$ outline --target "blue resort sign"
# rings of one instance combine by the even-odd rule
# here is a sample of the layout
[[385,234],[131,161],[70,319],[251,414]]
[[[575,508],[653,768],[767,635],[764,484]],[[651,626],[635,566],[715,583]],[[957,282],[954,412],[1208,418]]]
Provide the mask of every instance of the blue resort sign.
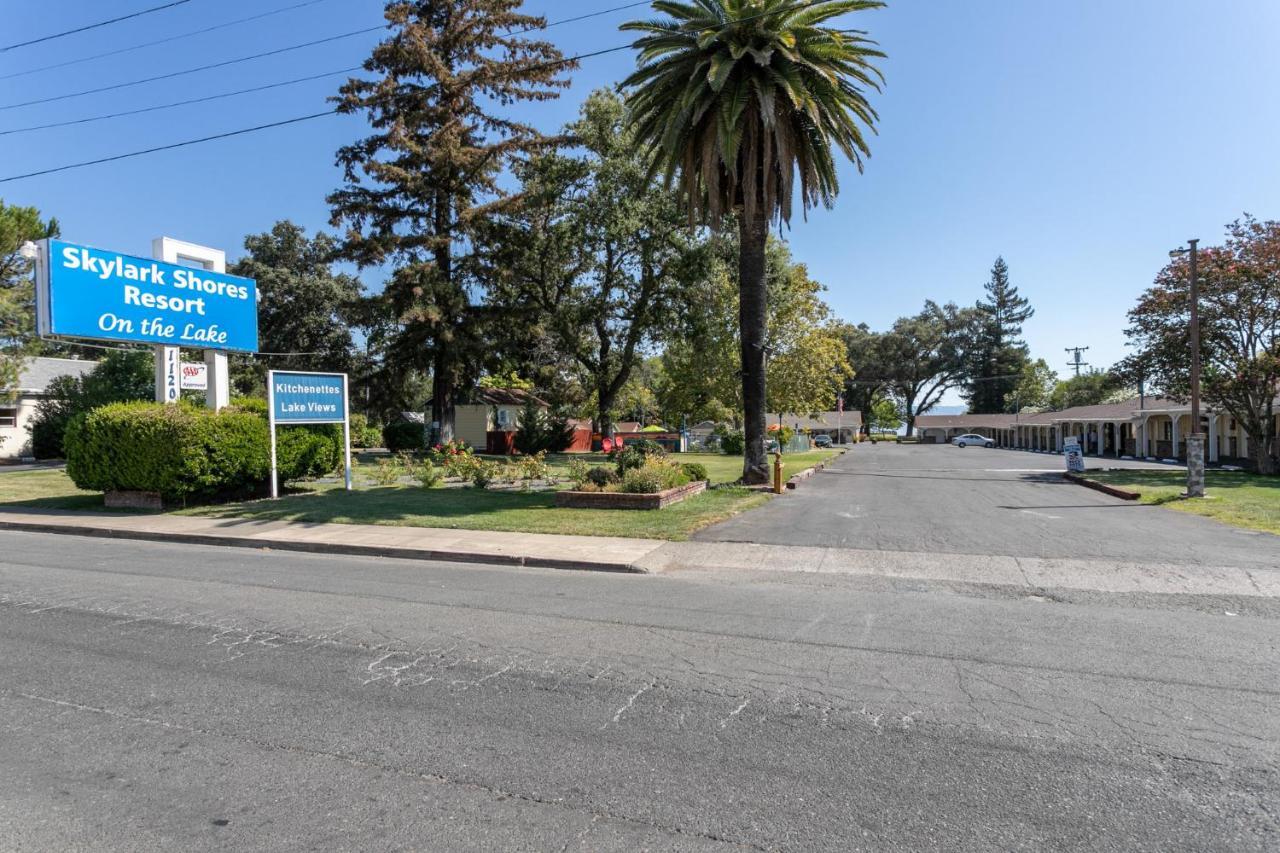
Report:
[[37,316],[39,333],[49,335],[156,344],[214,350],[256,352],[258,347],[257,289],[255,280],[190,267],[116,253],[51,239],[45,242],[37,279]]
[[325,374],[271,371],[269,377],[269,395],[274,423],[296,424],[341,423],[346,420],[346,376],[342,374]]

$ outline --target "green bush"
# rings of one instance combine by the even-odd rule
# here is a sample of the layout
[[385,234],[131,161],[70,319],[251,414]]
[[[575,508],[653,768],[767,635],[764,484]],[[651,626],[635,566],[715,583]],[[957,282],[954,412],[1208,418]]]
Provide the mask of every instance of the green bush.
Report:
[[[277,426],[277,468],[281,482],[326,476],[339,468],[343,462],[343,436],[341,424]],[[233,400],[230,410],[252,413],[266,421],[268,416],[267,402],[260,398],[245,397]]]
[[590,483],[598,488],[602,489],[608,486],[619,482],[620,478],[619,474],[612,469],[601,466],[597,466],[592,468],[586,472],[585,481]]
[[651,457],[662,458],[666,457],[666,451],[660,444],[647,440],[637,442],[625,445],[622,449],[615,451],[611,457],[617,468],[619,475],[625,474],[626,471],[640,467]]
[[708,470],[703,463],[683,463],[681,467],[684,473],[691,482],[704,481],[709,479]]
[[744,453],[745,441],[743,432],[736,430],[725,431],[721,436],[721,441],[720,445],[722,453],[733,456],[740,456]]
[[386,449],[394,453],[405,450],[412,451],[421,451],[426,448],[427,434],[425,424],[408,421],[401,421],[386,425],[382,430],[383,442]]
[[573,429],[567,418],[560,416],[551,416],[530,398],[526,400],[521,412],[517,430],[513,439],[514,448],[527,456],[543,452],[561,453],[569,447],[573,439]]
[[166,500],[246,496],[261,490],[269,475],[268,429],[264,419],[244,410],[230,409],[217,413],[183,404],[138,403],[113,403],[74,418],[66,430],[67,473],[79,488],[97,491],[133,490],[160,493]]
[[154,398],[154,354],[147,350],[111,351],[91,370],[82,376],[65,375],[56,377],[51,381],[45,395],[38,404],[30,425],[33,455],[39,459],[64,458],[64,437],[67,426],[76,416],[86,414],[96,408],[113,402],[146,401]]
[[622,477],[621,491],[629,493],[652,494],[687,484],[690,480],[680,465],[667,459],[656,457],[647,458],[640,467],[627,470]]
[[415,469],[413,476],[424,489],[431,489],[437,487],[444,479],[444,473],[438,468],[428,459]]
[[382,428],[369,423],[367,415],[360,413],[355,413],[350,416],[350,433],[352,447],[362,449],[380,447],[383,441]]

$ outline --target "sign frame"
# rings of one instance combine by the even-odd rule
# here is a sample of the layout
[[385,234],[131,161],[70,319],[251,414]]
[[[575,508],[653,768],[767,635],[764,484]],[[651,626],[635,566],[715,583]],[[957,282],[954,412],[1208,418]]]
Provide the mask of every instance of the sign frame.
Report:
[[[291,376],[320,377],[330,379],[340,379],[342,388],[342,415],[340,421],[343,426],[344,463],[344,477],[346,491],[353,491],[353,479],[351,457],[350,424],[350,405],[348,375],[344,373],[320,372],[285,370],[269,370],[267,376],[267,392],[269,431],[270,436],[271,498],[279,498],[279,482],[277,462],[276,411],[275,378],[277,374]],[[298,425],[339,423],[338,418],[287,420],[279,422],[289,426]]]
[[[38,240],[39,255],[35,265],[36,314],[37,332],[40,336],[73,340],[77,339],[158,346],[167,346],[218,352],[255,353],[259,345],[260,329],[258,310],[260,294],[256,280],[232,275],[208,266],[198,267],[110,250],[57,238]],[[56,243],[62,249],[70,248],[120,259],[121,264],[127,261],[162,267],[167,271],[203,272],[248,289],[246,315],[252,315],[252,329],[241,328],[234,323],[219,331],[236,336],[237,340],[224,344],[214,340],[134,333],[133,328],[115,333],[100,326],[91,333],[56,328],[54,289],[54,248]],[[102,318],[111,316],[117,324],[132,324],[133,318],[116,316],[117,307],[106,311]],[[146,318],[141,327],[146,328],[146,322],[169,320],[172,316],[157,308],[153,317]],[[209,295],[211,291],[191,290],[192,298],[198,299]],[[252,342],[239,340],[241,335],[252,335]],[[172,322],[176,324],[184,322],[181,318],[173,317]],[[215,322],[212,328],[219,328],[221,322]],[[144,297],[149,298],[153,292],[148,290]],[[63,302],[74,297],[64,295]],[[71,321],[64,317],[64,324]],[[68,273],[73,276],[81,273]]]

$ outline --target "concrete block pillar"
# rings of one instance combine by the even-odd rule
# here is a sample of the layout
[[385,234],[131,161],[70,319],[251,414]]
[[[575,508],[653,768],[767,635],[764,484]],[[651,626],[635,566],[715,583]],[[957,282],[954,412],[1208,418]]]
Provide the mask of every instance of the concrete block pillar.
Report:
[[1194,433],[1187,436],[1187,496],[1195,498],[1204,496],[1205,482],[1205,435],[1201,433]]

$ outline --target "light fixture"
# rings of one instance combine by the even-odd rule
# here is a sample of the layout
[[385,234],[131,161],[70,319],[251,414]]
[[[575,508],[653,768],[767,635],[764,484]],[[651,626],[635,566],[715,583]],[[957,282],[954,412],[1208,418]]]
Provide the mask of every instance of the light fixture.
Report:
[[24,260],[33,261],[39,258],[39,246],[35,243],[31,241],[25,241],[19,249],[19,254]]

